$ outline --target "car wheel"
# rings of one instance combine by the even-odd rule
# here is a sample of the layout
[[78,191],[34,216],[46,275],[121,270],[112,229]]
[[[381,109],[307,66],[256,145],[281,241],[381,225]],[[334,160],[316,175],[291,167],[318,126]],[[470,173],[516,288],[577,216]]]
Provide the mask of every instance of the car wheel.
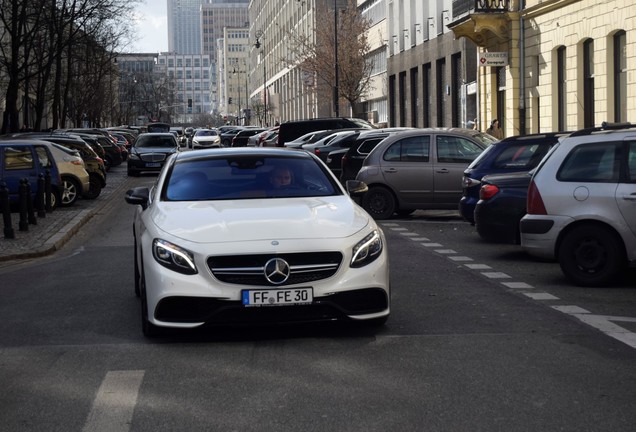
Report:
[[613,231],[605,227],[588,224],[584,224],[576,227],[566,233],[560,244],[557,254],[560,266],[563,272],[574,284],[587,287],[608,285],[621,273],[626,263],[623,244]]
[[74,204],[77,200],[79,196],[79,192],[80,188],[78,183],[75,179],[69,178],[63,178],[63,189],[62,194],[61,201],[60,205],[64,207],[70,206]]
[[145,277],[142,272],[141,277],[140,285],[141,303],[141,309],[142,331],[145,337],[150,338],[157,337],[161,335],[161,329],[153,324],[148,320],[148,309],[146,291],[145,281]]
[[90,182],[89,189],[84,197],[88,199],[96,199],[100,195],[102,188],[102,184],[98,176],[94,174],[91,174],[89,180]]
[[362,206],[374,219],[381,220],[390,218],[396,210],[396,201],[391,191],[383,187],[372,187],[364,196],[362,200]]

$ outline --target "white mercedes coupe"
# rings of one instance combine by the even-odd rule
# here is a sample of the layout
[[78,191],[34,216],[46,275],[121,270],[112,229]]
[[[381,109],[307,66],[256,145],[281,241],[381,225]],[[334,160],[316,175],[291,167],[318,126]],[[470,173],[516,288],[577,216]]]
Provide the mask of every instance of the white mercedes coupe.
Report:
[[166,161],[153,188],[137,187],[126,192],[126,201],[136,206],[133,224],[135,291],[141,298],[142,330],[147,337],[157,336],[163,328],[193,328],[205,326],[270,323],[275,324],[324,321],[355,321],[383,325],[390,313],[390,290],[388,253],[384,233],[372,218],[351,198],[368,190],[364,183],[350,179],[344,188],[321,160],[310,153],[273,148],[225,148],[176,153]]

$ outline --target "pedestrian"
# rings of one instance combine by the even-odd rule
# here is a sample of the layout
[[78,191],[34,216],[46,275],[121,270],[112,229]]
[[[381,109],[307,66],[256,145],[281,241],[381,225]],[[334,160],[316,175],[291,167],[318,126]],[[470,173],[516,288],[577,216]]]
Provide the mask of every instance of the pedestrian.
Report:
[[489,128],[485,132],[496,138],[501,139],[503,138],[503,132],[501,128],[500,127],[498,119],[493,119],[491,123]]
[[473,125],[472,129],[475,130],[479,130],[478,125],[478,118],[475,118],[473,121]]

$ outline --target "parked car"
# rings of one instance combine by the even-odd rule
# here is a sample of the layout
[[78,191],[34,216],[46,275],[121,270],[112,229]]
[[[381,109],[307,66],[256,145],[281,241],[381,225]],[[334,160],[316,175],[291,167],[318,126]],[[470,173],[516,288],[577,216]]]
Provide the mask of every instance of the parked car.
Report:
[[313,131],[299,137],[293,140],[286,142],[284,145],[285,148],[294,149],[301,149],[302,145],[315,142],[319,140],[332,133],[334,131],[330,129],[326,130]]
[[283,122],[279,128],[278,146],[284,147],[287,142],[313,131],[352,128],[374,129],[376,127],[365,120],[354,118],[334,117],[336,118],[321,118],[302,120],[296,120]]
[[636,265],[636,125],[604,125],[600,127],[581,130],[563,139],[546,157],[537,168],[533,176],[528,190],[527,213],[520,221],[521,247],[531,255],[547,259],[557,259],[565,276],[575,284],[582,286],[604,286],[616,279],[628,264]]
[[354,203],[350,195],[364,191],[366,185],[353,181],[346,190],[315,156],[308,153],[269,148],[226,148],[180,153],[170,158],[159,176],[152,199],[150,188],[140,187],[127,191],[126,201],[136,206],[133,225],[135,292],[141,297],[143,333],[151,337],[164,327],[194,328],[206,325],[280,323],[344,320],[378,325],[385,322],[390,312],[390,284],[387,247],[383,232],[370,216]]
[[63,186],[58,166],[55,161],[50,146],[46,142],[37,140],[17,138],[16,139],[0,141],[0,180],[4,182],[8,189],[10,204],[13,209],[17,210],[19,201],[19,192],[20,182],[23,178],[28,180],[31,192],[31,198],[35,205],[38,193],[45,193],[37,187],[40,176],[50,176],[51,188],[51,193],[49,197],[51,208],[54,209],[59,205]]
[[171,128],[170,126],[170,131],[174,131],[177,135],[177,140],[179,144],[183,147],[187,146],[188,142],[187,138],[184,132],[184,128],[181,126],[172,126]]
[[79,198],[88,192],[90,185],[90,177],[85,168],[85,165],[78,151],[70,149],[55,143],[47,142],[45,143],[51,147],[52,154],[59,169],[63,187],[61,188],[60,206],[70,206],[76,203]]
[[33,138],[58,144],[70,149],[77,151],[84,162],[85,168],[89,175],[89,188],[82,196],[83,198],[94,199],[100,195],[101,191],[106,185],[106,171],[104,161],[96,153],[88,143],[75,135],[63,133],[35,132],[29,133],[19,133],[10,135],[13,138]]
[[408,214],[418,209],[456,209],[461,195],[461,177],[464,170],[494,139],[488,135],[474,130],[455,128],[428,128],[402,132],[390,135],[374,148],[365,159],[362,167],[356,178],[368,185],[369,189],[362,199],[362,206],[376,219],[386,219],[397,213],[403,215]]
[[108,138],[102,134],[94,133],[74,132],[70,133],[76,134],[83,139],[87,138],[91,138],[97,141],[97,142],[104,152],[104,157],[103,155],[104,162],[107,168],[121,165],[123,162],[122,148],[112,141],[112,139]]
[[314,143],[310,143],[302,145],[302,149],[313,153],[321,159],[326,162],[328,156],[330,152],[344,148],[349,148],[352,144],[360,129],[347,129],[343,130],[336,130],[331,134]]
[[219,134],[216,129],[197,129],[192,138],[192,143],[191,147],[194,149],[207,148],[217,148],[221,147],[221,139]]
[[544,133],[510,137],[493,143],[472,162],[464,172],[462,180],[462,196],[459,202],[459,212],[466,221],[474,223],[474,212],[476,204],[479,199],[480,183],[483,175],[517,172],[522,171],[526,172],[535,168],[551,147],[557,143],[559,138],[568,135],[564,133]]
[[248,127],[250,128],[245,128],[237,133],[232,139],[231,147],[246,147],[249,137],[250,137],[264,131],[264,128]]
[[488,241],[500,243],[519,244],[520,240],[519,224],[521,219],[526,213],[527,193],[533,171],[527,172],[518,172],[506,174],[495,174],[483,176],[481,180],[480,197],[475,207],[474,214],[475,229],[481,238]]
[[180,147],[174,135],[169,132],[156,132],[154,133],[146,133],[140,134],[131,150],[127,165],[127,174],[130,176],[137,176],[142,172],[159,172],[169,156],[179,151]]
[[228,130],[226,130],[220,134],[221,142],[222,146],[225,147],[231,147],[232,145],[232,140],[237,133],[246,128],[242,126],[236,126]]

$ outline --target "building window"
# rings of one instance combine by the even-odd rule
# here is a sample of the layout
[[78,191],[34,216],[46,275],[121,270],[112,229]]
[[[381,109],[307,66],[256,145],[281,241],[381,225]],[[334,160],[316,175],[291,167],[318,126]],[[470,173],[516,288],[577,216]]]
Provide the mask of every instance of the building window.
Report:
[[410,71],[410,97],[409,97],[411,104],[411,127],[418,127],[418,108],[420,104],[418,97],[419,96],[418,85],[419,82],[418,77],[418,68],[412,68]]
[[556,106],[557,110],[557,131],[563,131],[567,129],[566,122],[566,48],[562,46],[557,49],[557,71],[556,69],[557,87],[556,96],[557,102]]
[[460,107],[462,106],[461,95],[461,90],[462,80],[461,53],[457,53],[452,55],[451,59],[452,63],[451,68],[451,79],[452,85],[451,89],[452,101],[452,127],[460,127],[461,123],[460,114],[461,116]]
[[595,103],[594,96],[594,43],[592,39],[587,39],[583,44],[583,99],[584,123],[584,127],[594,127],[594,107]]
[[437,60],[436,82],[437,86],[436,90],[437,98],[437,126],[442,127],[446,126],[445,125],[446,95],[446,61],[444,58]]
[[503,130],[505,127],[505,116],[506,108],[505,104],[506,96],[505,98],[506,82],[506,68],[502,67],[496,68],[497,102],[497,118],[499,121],[500,128]]
[[431,127],[431,114],[432,110],[431,87],[431,63],[423,64],[422,73],[422,95],[423,117],[423,127]]
[[398,101],[399,107],[399,127],[406,127],[406,72],[400,72],[399,77],[399,97]]
[[627,67],[626,44],[626,31],[621,31],[615,34],[613,39],[614,71],[614,118],[616,122],[623,122],[627,120],[626,116],[627,108]]

